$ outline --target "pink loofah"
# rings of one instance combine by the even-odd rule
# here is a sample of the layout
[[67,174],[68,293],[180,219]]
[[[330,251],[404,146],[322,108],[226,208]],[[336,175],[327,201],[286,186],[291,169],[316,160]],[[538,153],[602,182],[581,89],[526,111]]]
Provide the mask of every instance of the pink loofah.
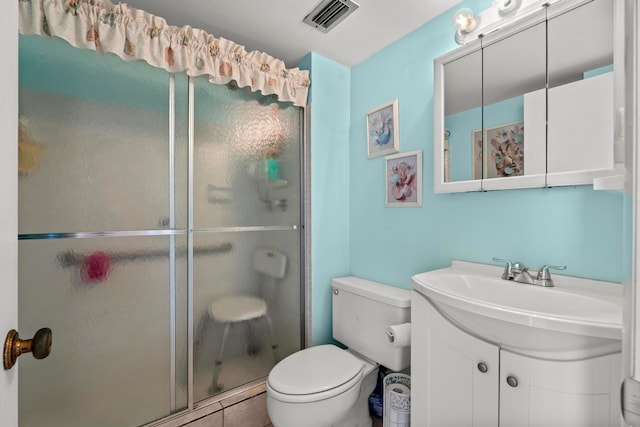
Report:
[[106,252],[98,251],[86,257],[82,269],[82,279],[85,283],[92,282],[98,282],[106,279],[110,266],[110,257]]

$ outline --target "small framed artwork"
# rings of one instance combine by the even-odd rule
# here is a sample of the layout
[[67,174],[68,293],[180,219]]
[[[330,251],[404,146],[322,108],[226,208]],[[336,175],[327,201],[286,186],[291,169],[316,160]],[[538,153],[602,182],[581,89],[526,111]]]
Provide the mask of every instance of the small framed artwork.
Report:
[[472,131],[472,176],[474,180],[483,178],[483,133],[482,129]]
[[417,207],[422,206],[422,150],[414,151],[385,156],[386,207]]
[[485,143],[484,160],[484,178],[511,177],[524,175],[525,171],[524,130],[524,121],[519,121],[485,129],[484,139]]
[[369,111],[366,116],[367,128],[367,139],[368,159],[388,154],[394,153],[399,151],[398,105],[397,99],[389,103],[379,106],[374,109]]

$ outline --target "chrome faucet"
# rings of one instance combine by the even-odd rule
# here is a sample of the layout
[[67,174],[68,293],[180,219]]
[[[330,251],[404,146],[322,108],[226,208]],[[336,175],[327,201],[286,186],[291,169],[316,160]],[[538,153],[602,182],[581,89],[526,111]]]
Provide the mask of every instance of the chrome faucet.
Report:
[[501,259],[494,257],[493,260],[497,262],[501,262],[505,263],[505,269],[502,275],[502,279],[521,283],[547,287],[554,287],[553,281],[549,269],[564,270],[568,267],[565,266],[559,266],[545,265],[535,274],[535,278],[530,271],[525,265],[518,261],[514,262],[509,260]]

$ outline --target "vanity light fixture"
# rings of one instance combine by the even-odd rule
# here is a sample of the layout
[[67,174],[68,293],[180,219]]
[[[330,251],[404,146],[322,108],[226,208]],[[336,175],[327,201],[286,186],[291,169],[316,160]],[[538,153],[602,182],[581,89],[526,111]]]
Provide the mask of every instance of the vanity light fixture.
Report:
[[475,29],[477,24],[476,20],[472,11],[468,8],[462,8],[455,13],[453,18],[455,26],[457,30],[455,36],[455,40],[459,45],[463,44],[465,35]]
[[560,0],[493,0],[490,7],[474,15],[469,9],[461,9],[456,12],[453,19],[457,30],[455,36],[455,40],[458,44],[462,45],[527,16],[550,4]]

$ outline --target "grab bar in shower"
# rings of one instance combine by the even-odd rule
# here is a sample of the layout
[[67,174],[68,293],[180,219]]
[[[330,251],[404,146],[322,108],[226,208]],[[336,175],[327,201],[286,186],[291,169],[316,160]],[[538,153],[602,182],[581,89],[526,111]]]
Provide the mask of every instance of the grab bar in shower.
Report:
[[[165,257],[169,257],[169,250],[142,250],[105,253],[108,257],[110,262],[122,262],[142,260],[148,260]],[[73,266],[83,266],[87,257],[92,255],[85,255],[79,254],[72,250],[68,250],[59,253],[56,258],[59,265],[65,268]],[[194,256],[207,255],[213,255],[227,253],[233,249],[233,243],[226,242],[219,245],[209,246],[194,247],[193,252]],[[176,256],[186,256],[188,251],[186,247],[176,248]],[[95,251],[91,254],[95,254]]]

